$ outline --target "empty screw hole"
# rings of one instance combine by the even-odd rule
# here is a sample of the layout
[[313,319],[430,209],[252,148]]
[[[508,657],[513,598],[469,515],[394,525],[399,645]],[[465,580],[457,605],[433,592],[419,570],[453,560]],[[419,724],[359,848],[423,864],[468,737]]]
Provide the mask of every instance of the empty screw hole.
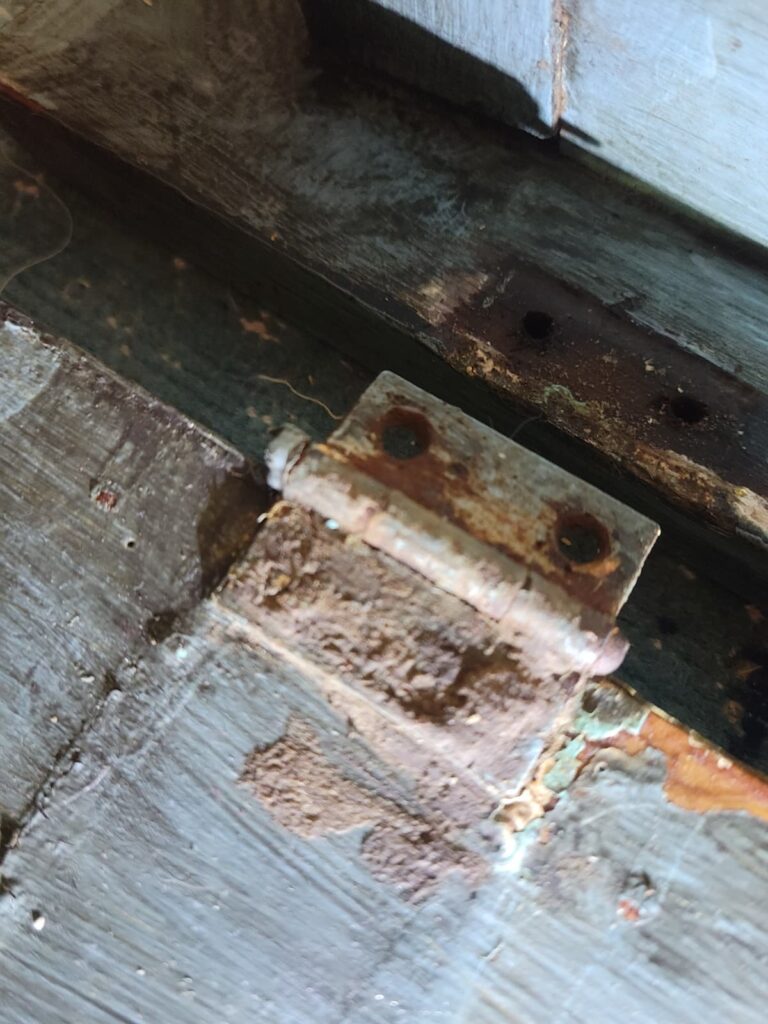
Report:
[[709,410],[707,405],[703,402],[689,395],[681,394],[674,397],[670,403],[670,409],[674,416],[686,424],[695,424],[701,422],[708,414]]
[[531,338],[535,340],[542,340],[548,337],[552,333],[554,326],[554,319],[548,314],[541,311],[529,310],[523,317],[522,322],[525,333]]
[[609,546],[606,530],[598,521],[589,515],[576,513],[562,517],[557,527],[557,545],[560,552],[569,562],[578,565],[584,565],[598,561],[604,558],[608,552]]
[[428,449],[431,442],[431,428],[427,419],[421,413],[414,410],[398,407],[390,411],[383,421],[380,434],[382,447],[389,456],[399,460],[409,460],[421,455]]

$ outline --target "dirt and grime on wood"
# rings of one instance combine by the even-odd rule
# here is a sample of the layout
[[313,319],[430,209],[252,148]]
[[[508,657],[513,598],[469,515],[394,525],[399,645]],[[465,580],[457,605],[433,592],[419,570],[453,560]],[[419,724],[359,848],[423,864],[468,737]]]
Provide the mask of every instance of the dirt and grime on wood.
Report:
[[283,827],[308,840],[359,829],[362,833],[360,852],[362,859],[375,878],[395,887],[406,900],[418,902],[428,896],[448,873],[460,872],[469,886],[478,885],[487,870],[486,862],[478,853],[463,846],[454,824],[445,817],[417,813],[392,797],[373,791],[372,780],[354,779],[326,756],[313,725],[292,715],[282,736],[269,746],[255,749],[248,755],[238,781],[249,789],[266,809]]

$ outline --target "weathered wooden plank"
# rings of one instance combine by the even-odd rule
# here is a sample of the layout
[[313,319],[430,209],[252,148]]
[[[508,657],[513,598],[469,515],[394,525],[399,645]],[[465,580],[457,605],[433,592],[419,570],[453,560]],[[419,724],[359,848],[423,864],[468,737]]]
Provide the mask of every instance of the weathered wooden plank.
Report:
[[[7,892],[0,904],[0,946],[4,960],[1,1021],[57,1022],[264,1020],[294,1024],[429,1021],[541,1021],[542,1007],[552,1019],[614,1020],[617,1007],[631,1019],[677,1020],[689,1010],[704,1022],[762,1020],[761,966],[768,954],[762,922],[768,797],[767,788],[608,683],[594,687],[559,733],[529,785],[503,799],[491,831],[503,845],[482,855],[492,870],[478,878],[434,853],[434,834],[412,833],[425,801],[424,782],[407,762],[394,769],[371,748],[372,718],[384,733],[397,727],[374,703],[362,733],[350,726],[344,683],[335,711],[328,707],[308,640],[301,666],[248,645],[226,609],[206,603],[161,644],[117,670],[122,693],[106,706],[81,743],[77,762],[62,762],[56,786],[6,858]],[[408,898],[408,879],[427,860],[432,883],[416,902]],[[490,808],[470,801],[463,813],[480,823]],[[442,765],[427,780],[426,792],[440,790]],[[440,741],[423,733],[424,756]],[[365,624],[353,616],[350,631]]]
[[0,330],[0,592],[0,743],[0,808],[8,827],[26,812],[56,759],[68,750],[94,710],[114,688],[113,668],[134,648],[163,639],[177,616],[197,603],[215,584],[250,537],[264,502],[264,487],[242,456],[179,414],[114,375],[71,346],[40,333],[31,322],[3,306]]
[[307,0],[306,7],[318,11],[317,30],[325,40],[346,48],[356,59],[470,107],[476,106],[510,123],[541,131],[542,122],[562,133],[561,137],[648,187],[659,191],[714,221],[759,243],[768,243],[768,220],[764,214],[762,167],[768,154],[768,135],[751,117],[756,103],[768,88],[765,68],[768,51],[768,18],[760,0],[678,0],[639,5],[596,0],[542,4],[465,0],[343,0],[339,3]]
[[479,980],[463,1002],[456,1019],[489,1024],[508,1020],[510,1007],[519,1021],[652,1020],[664,1024],[685,1019],[714,1022],[729,1019],[755,1024],[764,1017],[766,944],[763,924],[768,878],[768,783],[742,772],[678,728],[604,685],[584,695],[587,712],[575,720],[560,751],[543,767],[540,775],[555,791],[548,809],[509,843],[507,893],[485,922],[495,939]]
[[350,51],[354,59],[454,101],[545,136],[554,134],[560,114],[561,31],[550,0],[529,0],[511,3],[503,0],[351,0],[301,0],[313,35],[331,47]]
[[[582,1006],[582,987],[558,1000],[558,980],[574,966],[588,977],[594,962],[562,938],[571,921],[560,903],[588,907],[591,950],[613,949],[615,924],[643,928],[656,945],[626,942],[634,964],[600,958],[622,1010],[637,1014],[650,988],[669,997],[659,1015],[689,1002],[704,1020],[757,1019],[760,991],[723,984],[727,969],[754,971],[766,953],[752,887],[763,882],[762,846],[768,802],[764,785],[606,684],[589,691],[581,706],[567,699],[569,680],[515,678],[515,660],[475,610],[379,552],[358,548],[332,527],[293,509],[289,524],[276,509],[219,599],[155,624],[110,666],[110,693],[96,703],[37,788],[21,826],[4,849],[0,910],[0,1021],[58,1022],[264,1020],[282,1023],[506,1020],[512,1005],[522,1021],[540,1021],[540,1006],[519,990],[536,971],[553,1014]],[[55,410],[45,403],[45,376],[32,353],[52,347],[40,338],[18,361],[16,390],[6,389],[9,423],[36,412],[43,437],[67,427],[68,402],[78,408],[77,433],[88,421],[74,384],[83,377],[108,438],[112,404],[134,416],[142,408],[134,392],[65,346],[53,347],[57,369],[73,363]],[[110,465],[110,488],[70,499],[78,526],[92,509],[119,517],[132,509],[128,479]],[[699,945],[680,940],[674,962],[656,952],[691,928],[687,899],[707,892],[720,914],[699,930]],[[137,395],[217,468],[223,458],[208,437],[162,406]],[[741,889],[726,901],[710,835],[738,851]],[[635,870],[636,837],[621,815],[628,804],[657,845]],[[112,598],[94,590],[94,607],[81,599],[81,613],[93,627]],[[541,953],[528,975],[509,954],[520,941],[525,959]],[[709,968],[695,993],[688,992],[686,970],[701,970],[701,957]],[[88,467],[59,458],[59,469],[76,482]],[[605,830],[588,829],[593,817],[616,825],[607,857]],[[139,483],[163,487],[142,462]],[[24,494],[22,479],[7,478],[9,495]],[[689,826],[703,812],[715,831]],[[31,567],[46,594],[45,565]],[[683,877],[681,848],[696,868]],[[735,935],[748,937],[749,946],[725,946]],[[152,563],[141,571],[153,585]],[[55,522],[70,524],[65,508]]]
[[[337,416],[349,410],[367,380],[360,368],[339,359],[312,335],[287,325],[266,308],[271,300],[268,288],[250,297],[231,292],[228,286],[181,262],[174,253],[140,236],[134,224],[127,225],[53,177],[45,180],[66,203],[76,227],[71,245],[59,256],[21,275],[8,287],[12,300],[84,347],[116,371],[130,377],[195,420],[202,422],[260,463],[271,432],[286,421],[295,423],[317,440],[325,437],[333,420],[318,400]],[[622,629],[632,643],[621,677],[646,698],[749,764],[768,770],[768,710],[764,698],[768,665],[768,612],[761,594],[743,597],[713,583],[707,574],[715,555],[710,550],[699,563],[665,524],[660,547],[653,552],[621,617]],[[474,410],[527,444],[531,423],[517,435],[519,420],[503,417],[498,406]],[[36,199],[25,191],[23,221],[30,224]],[[435,373],[421,375],[431,389],[444,386]],[[14,154],[15,163],[38,171],[27,155]],[[448,394],[454,401],[467,402],[466,390]]]
[[719,223],[763,245],[768,244],[768,226],[763,168],[768,157],[768,134],[762,122],[755,123],[753,112],[768,91],[768,13],[762,0],[677,0],[673,3],[655,0],[640,7],[631,3],[618,6],[609,0],[564,1],[563,7],[569,14],[564,77],[564,135],[603,160]]
[[[671,500],[746,544],[764,545],[766,534],[765,404],[766,354],[762,329],[766,299],[760,269],[712,246],[699,232],[595,176],[521,143],[513,148],[489,125],[471,123],[428,102],[314,72],[304,61],[305,31],[293,8],[265,7],[256,32],[253,12],[210,4],[176,29],[183,43],[168,47],[154,10],[122,5],[69,46],[52,48],[42,9],[29,10],[2,39],[8,87],[228,219],[228,227],[209,217],[210,238],[197,246],[220,266],[222,250],[242,282],[270,279],[283,309],[312,322],[327,337],[356,346],[418,338],[458,369],[484,382],[600,452]],[[169,201],[188,233],[190,209],[177,196]],[[756,389],[686,354],[694,350]],[[150,45],[170,59],[146,61]],[[226,50],[239,56],[222,64],[217,55]],[[218,51],[207,50],[206,39],[216,36]],[[109,97],[94,83],[110,80]]]
[[[450,1020],[451,982],[439,984],[447,969],[471,954],[471,944],[462,941],[462,923],[474,909],[465,881],[450,872],[430,900],[416,904],[400,898],[397,884],[376,879],[358,850],[374,819],[402,819],[398,803],[413,806],[409,775],[389,773],[298,673],[225,636],[227,623],[209,606],[136,666],[118,673],[125,695],[109,706],[81,748],[79,763],[64,773],[44,813],[31,822],[5,862],[12,893],[0,901],[0,941],[3,963],[0,1021],[7,1022],[185,1021],[236,1020],[322,1022],[416,1019],[423,1013]],[[267,778],[281,798],[266,807],[242,773],[259,765]]]

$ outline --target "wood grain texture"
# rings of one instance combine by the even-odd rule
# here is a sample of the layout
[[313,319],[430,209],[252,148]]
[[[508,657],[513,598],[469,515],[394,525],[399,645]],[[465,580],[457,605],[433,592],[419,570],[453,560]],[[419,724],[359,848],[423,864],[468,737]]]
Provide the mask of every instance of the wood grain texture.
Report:
[[[50,50],[48,23],[41,8],[29,8],[0,40],[9,90],[173,186],[177,205],[179,191],[214,214],[206,259],[245,280],[273,281],[283,311],[300,318],[363,356],[368,346],[421,341],[453,366],[601,453],[671,501],[743,543],[764,546],[766,535],[765,397],[766,355],[762,326],[768,308],[761,270],[706,241],[700,232],[593,174],[421,98],[345,79],[306,62],[306,33],[297,7],[265,4],[260,16],[210,0],[164,41],[153,12],[116,2],[111,15],[67,47]],[[553,302],[556,328],[543,351],[520,326],[524,313]],[[706,406],[709,413],[691,425],[685,417],[689,398]],[[188,231],[193,206],[176,212]],[[150,44],[168,59],[146,61]],[[682,418],[673,411],[680,393],[685,398]],[[107,97],[97,83],[110,81]]]
[[[442,63],[449,44],[477,61],[478,76],[484,67],[489,95],[494,89],[490,68],[503,70],[509,81],[524,84],[530,100],[536,100],[543,118],[562,132],[562,137],[648,188],[661,192],[712,220],[759,243],[768,243],[762,170],[768,156],[768,135],[756,115],[767,89],[768,18],[761,0],[655,0],[641,6],[611,0],[558,0],[550,3],[496,3],[495,0],[349,0],[336,15],[343,33],[349,25],[351,52],[370,65],[470,106],[478,100],[468,75],[455,81]],[[529,127],[534,119],[508,86],[496,84],[495,95],[482,98],[482,109],[513,124]],[[401,51],[382,44],[390,31],[387,12],[395,11],[422,29],[426,39],[400,27]],[[360,33],[360,12],[368,12]]]
[[[292,715],[310,726],[334,767],[371,793],[407,800],[408,779],[382,775],[379,762],[298,675],[223,635],[226,624],[210,606],[136,666],[117,673],[126,693],[106,710],[81,748],[79,763],[61,779],[53,799],[30,825],[6,862],[14,894],[0,901],[0,941],[3,963],[0,1021],[54,1024],[73,1021],[239,1021],[322,1022],[426,1019],[434,1012],[449,1020],[454,966],[474,956],[462,933],[475,908],[465,884],[450,877],[435,898],[418,907],[402,900],[393,886],[375,880],[357,855],[366,826],[309,839],[299,837],[275,821],[250,790],[236,782],[252,750],[278,741]],[[41,933],[31,927],[34,910],[47,918]]]
[[0,732],[3,754],[0,766],[0,810],[11,819],[22,816],[60,753],[66,750],[93,710],[113,688],[112,668],[135,646],[158,641],[180,613],[195,605],[215,584],[252,533],[264,499],[263,487],[242,456],[169,408],[122,381],[71,346],[41,334],[29,321],[3,306],[0,332],[0,521],[3,530],[0,560]]
[[555,120],[553,96],[552,39],[552,5],[550,0],[508,3],[503,0],[484,0],[470,5],[459,0],[382,0],[382,6],[420,25],[439,38],[466,51],[517,79],[540,110],[540,117],[551,128]]
[[[177,414],[120,381],[72,348],[40,337],[24,322],[4,334],[3,428],[16,446],[35,439],[36,486],[46,479],[59,504],[40,511],[28,500],[0,564],[24,567],[38,600],[10,606],[31,636],[24,649],[52,660],[45,678],[52,689],[71,672],[69,660],[52,661],[72,590],[79,638],[107,637],[113,612],[129,635],[112,632],[106,687],[79,714],[37,783],[20,827],[3,849],[0,895],[0,1023],[19,1024],[260,1021],[284,1024],[502,1024],[513,1011],[524,1024],[539,1024],[543,1007],[553,1019],[613,1019],[614,1007],[640,1020],[648,1005],[660,1021],[679,1019],[689,1006],[703,1022],[758,1021],[762,1003],[759,968],[767,953],[762,927],[768,787],[607,683],[593,689],[559,726],[542,758],[543,726],[560,718],[556,691],[523,685],[495,708],[488,672],[459,680],[478,703],[428,721],[392,713],[421,678],[435,699],[466,651],[489,641],[462,603],[430,589],[373,552],[356,552],[333,531],[313,548],[268,524],[221,597],[201,603],[201,555],[193,545],[211,488],[227,473],[242,484],[243,460]],[[21,503],[30,487],[24,461],[3,476],[3,511]],[[241,508],[230,492],[213,525],[217,536],[259,507]],[[481,745],[472,765],[459,759],[473,728]],[[33,743],[45,746],[47,725],[32,708]],[[398,605],[407,600],[409,636],[397,634]],[[99,464],[98,487],[80,485],[93,458]],[[179,605],[144,606],[143,593],[169,599]],[[472,787],[451,781],[474,770],[482,776]],[[105,559],[112,575],[94,586],[94,575]],[[503,736],[504,702],[512,696],[512,720]],[[112,544],[129,527],[137,545]],[[462,837],[437,834],[447,819]]]
[[348,52],[353,60],[381,70],[401,80],[511,124],[519,125],[539,136],[553,135],[559,118],[560,26],[553,17],[552,0],[531,0],[509,3],[504,0],[480,0],[471,4],[458,0],[301,0],[313,37],[336,51]]
[[545,815],[524,853],[511,853],[512,878],[488,928],[494,927],[495,947],[474,990],[469,991],[456,1020],[498,1024],[513,1009],[516,1020],[569,1022],[615,1020],[672,1022],[695,1019],[710,1024],[727,1019],[753,1024],[763,1019],[766,942],[762,926],[768,870],[765,821],[745,813],[691,812],[669,800],[667,755],[652,747],[630,755],[607,738],[602,748],[581,767],[552,810]]

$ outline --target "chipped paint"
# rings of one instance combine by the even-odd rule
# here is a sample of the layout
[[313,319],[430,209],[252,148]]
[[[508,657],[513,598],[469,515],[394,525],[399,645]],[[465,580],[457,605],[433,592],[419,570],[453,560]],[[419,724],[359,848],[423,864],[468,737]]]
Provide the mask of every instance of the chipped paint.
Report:
[[485,272],[445,274],[427,281],[419,287],[416,292],[409,292],[401,297],[407,302],[412,304],[417,313],[433,326],[441,324],[453,313],[482,289],[487,284],[488,276]]
[[636,739],[627,738],[626,747],[632,753],[650,748],[664,753],[667,763],[667,775],[663,789],[668,800],[685,809],[699,813],[727,812],[745,812],[768,822],[768,781],[730,760],[679,725],[655,713],[650,713]]
[[[695,813],[744,812],[768,822],[768,781],[738,765],[697,736],[640,701],[616,683],[604,680],[591,684],[582,695],[580,707],[540,759],[530,782],[501,802],[494,817],[501,827],[503,855],[497,870],[515,873],[520,869],[532,844],[548,840],[546,830],[547,815],[559,804],[571,798],[571,790],[588,768],[598,770],[607,763],[630,774],[641,767],[648,750],[663,754],[667,764],[662,793],[669,802]],[[646,895],[641,899],[629,895],[617,906],[617,914],[632,924],[647,915]]]
[[554,0],[552,15],[552,66],[553,70],[552,91],[552,120],[557,130],[565,113],[568,98],[566,77],[567,69],[567,53],[570,41],[571,13],[567,8],[564,0]]
[[[459,372],[486,380],[493,388],[533,410],[545,411],[545,419],[570,435],[580,438],[683,507],[706,516],[707,521],[752,543],[768,546],[768,482],[765,474],[766,398],[710,364],[698,363],[663,339],[629,320],[621,310],[601,304],[584,292],[568,287],[545,272],[518,259],[497,266],[486,287],[446,322],[450,332],[439,352]],[[527,318],[539,309],[542,321],[531,324]]]

